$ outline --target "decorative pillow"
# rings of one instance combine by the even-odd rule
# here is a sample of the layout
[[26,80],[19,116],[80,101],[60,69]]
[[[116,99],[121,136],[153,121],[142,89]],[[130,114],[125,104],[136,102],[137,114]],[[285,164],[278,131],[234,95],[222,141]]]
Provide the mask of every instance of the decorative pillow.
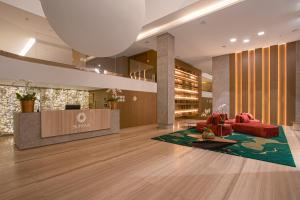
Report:
[[236,123],[241,123],[241,116],[240,115],[236,115],[235,120]]
[[248,113],[241,113],[241,115],[247,115],[249,119],[250,120],[254,120],[254,118],[252,114]]
[[247,116],[249,115],[244,114],[242,115],[240,115],[241,123],[249,123],[250,121],[249,117]]

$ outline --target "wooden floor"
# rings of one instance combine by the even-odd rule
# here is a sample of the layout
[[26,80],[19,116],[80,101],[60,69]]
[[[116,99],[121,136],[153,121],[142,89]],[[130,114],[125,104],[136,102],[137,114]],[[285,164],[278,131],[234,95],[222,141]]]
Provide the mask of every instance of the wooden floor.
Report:
[[12,137],[0,137],[0,200],[14,199],[29,200],[103,200],[124,200],[128,199],[143,200],[153,199],[168,200],[214,199],[251,200],[259,199],[266,200],[300,200],[300,132],[294,132],[288,127],[286,131],[297,167],[293,168],[275,164],[197,149],[159,142],[149,138],[171,132],[171,130],[158,130],[153,126],[140,127],[122,130],[120,134],[56,145],[23,151],[14,150]]

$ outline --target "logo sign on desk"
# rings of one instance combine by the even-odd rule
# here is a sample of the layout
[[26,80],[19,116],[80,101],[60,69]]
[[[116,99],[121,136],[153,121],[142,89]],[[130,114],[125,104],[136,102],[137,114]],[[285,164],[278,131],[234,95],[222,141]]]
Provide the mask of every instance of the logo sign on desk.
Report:
[[84,123],[86,121],[87,117],[85,113],[81,112],[82,113],[78,113],[76,117],[78,123]]
[[90,127],[90,124],[88,123],[84,123],[87,121],[87,117],[85,113],[83,112],[79,113],[78,113],[76,117],[76,120],[78,124],[73,125],[73,127],[77,129],[78,128],[86,128]]

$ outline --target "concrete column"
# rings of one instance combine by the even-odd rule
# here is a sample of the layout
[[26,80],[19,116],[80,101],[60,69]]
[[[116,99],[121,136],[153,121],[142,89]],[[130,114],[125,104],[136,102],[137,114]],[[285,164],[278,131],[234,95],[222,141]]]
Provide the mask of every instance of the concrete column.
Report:
[[174,89],[175,81],[174,83],[175,63],[175,38],[171,34],[167,33],[157,37],[157,122],[159,128],[169,128],[173,127],[174,120],[175,116],[175,93]]
[[222,55],[224,56],[213,57],[212,62],[213,82],[213,112],[216,112],[218,107],[223,104],[227,105],[224,111],[229,114],[230,108],[230,82],[229,71],[230,73],[229,66],[229,55]]

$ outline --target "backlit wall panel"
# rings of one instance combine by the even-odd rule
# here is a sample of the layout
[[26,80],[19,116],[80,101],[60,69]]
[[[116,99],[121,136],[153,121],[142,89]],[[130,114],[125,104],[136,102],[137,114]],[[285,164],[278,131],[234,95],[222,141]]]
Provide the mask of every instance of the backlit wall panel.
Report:
[[233,54],[230,55],[230,102],[230,117],[242,112],[251,112],[256,118],[261,120],[265,123],[288,125],[292,124],[295,117],[295,103],[296,57],[296,42],[285,44],[245,51]]
[[[38,100],[36,100],[35,105],[35,111],[39,108],[42,110],[64,110],[66,104],[81,104],[82,109],[89,109],[89,92],[87,91],[76,90],[62,89],[40,88],[35,88],[33,89],[36,93],[36,96]],[[0,135],[5,134],[13,134],[13,116],[14,112],[21,112],[20,103],[16,98],[16,92],[22,93],[26,92],[24,87],[8,86],[4,86],[0,85]]]

